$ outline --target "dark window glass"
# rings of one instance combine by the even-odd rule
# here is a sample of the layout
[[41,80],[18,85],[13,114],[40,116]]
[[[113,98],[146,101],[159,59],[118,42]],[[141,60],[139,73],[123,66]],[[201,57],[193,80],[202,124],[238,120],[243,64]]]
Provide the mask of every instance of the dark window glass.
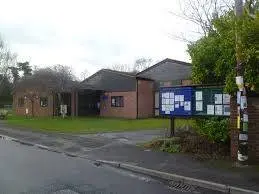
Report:
[[123,96],[112,96],[111,99],[111,106],[114,107],[123,107],[124,105],[124,100]]
[[47,107],[48,105],[48,97],[40,97],[40,106],[43,107]]
[[19,99],[18,97],[18,105],[19,107],[23,107],[24,105],[24,98],[20,97]]

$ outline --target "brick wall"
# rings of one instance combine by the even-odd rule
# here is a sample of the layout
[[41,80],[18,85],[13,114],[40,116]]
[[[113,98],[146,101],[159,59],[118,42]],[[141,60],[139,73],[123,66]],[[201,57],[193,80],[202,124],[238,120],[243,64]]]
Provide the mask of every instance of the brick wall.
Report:
[[[24,98],[25,95],[29,93],[27,92],[16,92],[13,97],[13,108],[16,115],[26,115],[26,107],[28,110],[28,115],[30,116],[34,115],[35,116],[52,116],[53,114],[53,96],[45,92],[40,92],[34,91],[34,93],[37,97],[33,99],[33,110],[32,107],[32,101],[28,99],[28,98],[24,100],[24,106],[20,107],[18,105],[18,99],[20,98]],[[48,97],[48,106],[46,107],[41,107],[40,104],[40,97]]]
[[137,81],[138,87],[137,86],[138,90],[138,118],[144,118],[153,117],[154,115],[154,83],[153,81],[143,80],[139,80]]
[[[104,94],[106,97],[107,98],[101,97],[100,111],[100,115],[106,117],[119,117],[126,118],[135,119],[137,114],[136,107],[136,91],[129,91],[127,92],[105,92],[105,94]],[[111,96],[123,96],[124,98],[124,106],[122,107],[112,107],[111,104]]]
[[[248,97],[248,112],[249,120],[248,133],[249,157],[249,161],[250,163],[254,163],[259,162],[259,98],[257,97]],[[231,98],[231,112],[230,119],[231,139],[231,156],[233,160],[237,160],[238,140],[238,135],[239,133],[236,127],[237,127],[237,109],[236,100],[235,98]]]
[[181,85],[186,86],[192,85],[192,80],[181,80]]

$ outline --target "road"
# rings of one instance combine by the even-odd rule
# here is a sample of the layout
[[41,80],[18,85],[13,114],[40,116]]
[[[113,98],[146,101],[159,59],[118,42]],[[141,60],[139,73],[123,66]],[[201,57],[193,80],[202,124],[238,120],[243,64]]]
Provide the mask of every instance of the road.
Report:
[[79,193],[121,193],[125,194],[140,193],[146,193],[153,194],[162,193],[166,194],[173,193],[182,193],[182,192],[172,190],[165,184],[151,178],[116,169],[106,166],[96,166],[94,162],[83,159],[70,157],[62,154],[49,151],[30,146],[22,145],[18,143],[0,139],[0,193],[8,194],[23,193],[51,193],[55,194],[68,193],[74,194]]

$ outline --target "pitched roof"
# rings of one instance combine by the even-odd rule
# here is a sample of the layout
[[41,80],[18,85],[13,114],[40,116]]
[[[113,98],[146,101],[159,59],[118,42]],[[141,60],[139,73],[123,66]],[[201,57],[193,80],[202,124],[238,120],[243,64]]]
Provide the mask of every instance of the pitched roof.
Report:
[[117,71],[108,69],[101,69],[101,70],[97,72],[80,83],[80,89],[92,89],[96,90],[113,91],[134,91],[136,88],[136,78],[135,73]]
[[180,61],[167,58],[158,63],[136,74],[137,77],[151,79],[157,81],[169,81],[186,79],[190,78],[191,74],[191,69],[192,67],[190,63],[188,63],[181,61]]
[[78,88],[77,87],[79,83],[76,81],[69,80],[65,80],[62,84],[63,89],[59,88],[61,87],[61,85],[60,81],[55,78],[54,76],[50,76],[46,78],[40,77],[36,75],[32,75],[32,76],[25,77],[18,81],[15,86],[14,88],[14,92],[17,91],[23,91],[27,89],[36,89],[42,91],[42,90],[47,91],[56,91],[69,92],[76,88]]

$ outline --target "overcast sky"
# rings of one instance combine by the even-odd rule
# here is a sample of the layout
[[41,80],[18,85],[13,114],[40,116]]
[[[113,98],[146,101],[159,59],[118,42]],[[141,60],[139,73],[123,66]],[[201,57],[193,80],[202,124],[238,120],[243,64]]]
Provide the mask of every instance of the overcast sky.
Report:
[[1,2],[0,23],[0,33],[11,49],[18,54],[20,61],[29,60],[32,65],[36,65],[41,67],[56,64],[63,64],[72,66],[77,76],[86,69],[92,74],[99,69],[120,63],[127,64],[132,64],[136,58],[143,57],[151,58],[155,61],[163,60],[165,58],[170,58],[189,62],[189,57],[186,51],[186,43],[169,38],[171,34],[176,35],[191,29],[191,25],[168,13],[171,11],[175,12],[179,11],[179,7],[178,0],[73,0],[46,0],[42,1],[36,0],[6,0]]

